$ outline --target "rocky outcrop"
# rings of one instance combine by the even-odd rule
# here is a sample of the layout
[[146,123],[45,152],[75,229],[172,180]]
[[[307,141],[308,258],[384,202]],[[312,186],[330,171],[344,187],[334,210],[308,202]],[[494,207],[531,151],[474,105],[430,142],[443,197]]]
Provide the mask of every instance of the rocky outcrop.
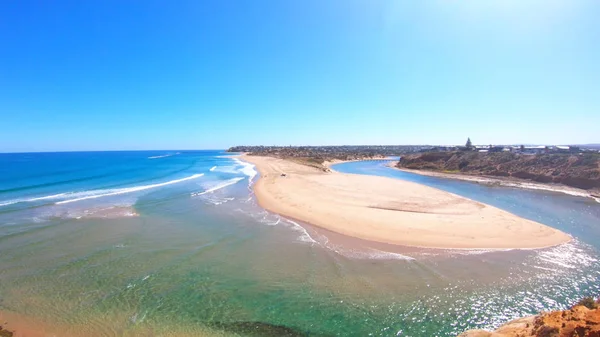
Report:
[[400,168],[436,171],[440,172],[501,177],[510,177],[529,180],[542,183],[555,183],[588,190],[600,190],[600,154],[594,153],[570,154],[547,154],[529,155],[506,152],[494,153],[484,153],[469,151],[457,151],[453,152],[432,152],[406,155],[402,157],[397,165]]
[[1,326],[0,327],[0,337],[11,337],[13,336],[13,332],[5,329]]
[[523,337],[527,336],[538,337],[600,337],[600,309],[595,305],[590,308],[583,305],[577,305],[568,310],[544,313],[534,316],[519,319],[509,322],[492,332],[481,330],[472,330],[462,333],[457,337]]

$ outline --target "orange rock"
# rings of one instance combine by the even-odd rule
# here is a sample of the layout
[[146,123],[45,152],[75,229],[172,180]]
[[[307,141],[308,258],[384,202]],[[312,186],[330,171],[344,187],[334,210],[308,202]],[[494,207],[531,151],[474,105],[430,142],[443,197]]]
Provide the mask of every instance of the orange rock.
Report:
[[503,325],[493,332],[488,332],[481,330],[473,330],[462,333],[457,337],[523,337],[527,336],[542,337],[600,337],[600,308],[596,309],[590,309],[581,305],[577,305],[569,310],[544,313],[534,316],[514,320]]

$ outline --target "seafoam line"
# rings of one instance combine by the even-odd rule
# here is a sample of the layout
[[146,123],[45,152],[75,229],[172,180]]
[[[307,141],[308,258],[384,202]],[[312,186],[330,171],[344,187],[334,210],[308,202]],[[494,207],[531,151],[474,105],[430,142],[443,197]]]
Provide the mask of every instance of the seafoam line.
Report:
[[0,207],[23,202],[33,202],[43,200],[55,199],[63,197],[69,194],[67,193],[60,193],[58,194],[46,196],[23,199],[16,199],[10,200],[0,203]]
[[94,194],[72,199],[56,202],[56,204],[63,204],[75,202],[89,199],[93,199],[102,197],[118,195],[150,189],[164,186],[178,183],[189,180],[196,179],[203,176],[205,174],[199,173],[188,177],[155,184],[139,186],[134,187],[117,189],[113,190],[107,190],[89,191],[96,194]]
[[155,159],[168,157],[176,155],[177,154],[164,154],[166,155],[151,156],[146,158],[149,159]]
[[226,181],[213,187],[201,192],[197,192],[189,194],[193,197],[203,195],[209,193],[211,193],[223,188],[234,184],[244,179],[246,179],[242,177],[236,177],[238,178],[233,178]]

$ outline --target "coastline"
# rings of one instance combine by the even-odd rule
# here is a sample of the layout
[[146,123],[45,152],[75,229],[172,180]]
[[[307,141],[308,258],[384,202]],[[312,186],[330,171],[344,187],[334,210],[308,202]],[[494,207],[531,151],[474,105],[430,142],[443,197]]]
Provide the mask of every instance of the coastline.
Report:
[[532,336],[536,337],[559,336],[597,336],[600,332],[600,309],[598,306],[599,300],[588,297],[586,302],[584,302],[585,298],[567,310],[559,310],[547,312],[542,312],[536,315],[524,317],[512,320],[502,325],[492,332],[478,329],[474,330],[467,330],[456,337],[492,337],[515,336]]
[[481,184],[528,189],[541,190],[566,194],[580,197],[591,198],[600,204],[600,196],[587,190],[572,187],[563,185],[535,182],[521,179],[501,177],[471,175],[421,170],[400,168],[395,166],[398,161],[390,163],[389,167],[404,172],[427,176],[473,182]]
[[568,242],[573,238],[559,230],[522,218],[505,211],[453,194],[415,183],[390,178],[340,173],[332,170],[327,172],[279,158],[242,155],[240,159],[255,165],[262,176],[252,185],[259,205],[269,211],[341,234],[371,241],[402,246],[438,249],[482,249],[493,250],[546,248]]

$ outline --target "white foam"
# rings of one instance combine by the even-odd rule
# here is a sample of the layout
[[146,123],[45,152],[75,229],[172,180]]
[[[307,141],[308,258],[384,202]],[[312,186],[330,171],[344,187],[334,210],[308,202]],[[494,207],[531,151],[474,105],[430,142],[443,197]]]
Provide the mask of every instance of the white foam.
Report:
[[[478,255],[490,253],[501,252],[506,252],[514,250],[516,250],[512,248],[498,249],[490,249],[470,248],[467,248],[463,249],[443,249],[444,254],[461,255]],[[528,250],[526,249],[519,249],[522,250]],[[439,255],[437,254],[431,254],[434,255]]]
[[33,201],[46,200],[50,199],[54,199],[66,196],[68,194],[66,193],[61,193],[57,194],[48,196],[38,197],[29,199],[27,200],[31,202]]
[[211,172],[215,170],[217,167],[218,166],[213,166],[210,170]]
[[235,162],[242,166],[240,170],[243,174],[249,177],[249,183],[251,184],[253,179],[258,173],[255,169],[255,165],[239,160],[238,158],[234,158]]
[[78,196],[75,198],[62,201],[56,202],[56,204],[63,204],[75,202],[89,199],[93,199],[102,197],[118,195],[140,191],[146,190],[169,185],[178,183],[189,180],[196,179],[203,176],[205,174],[195,174],[191,176],[183,178],[155,184],[138,186],[126,188],[112,189],[90,191],[75,193],[68,196]]
[[225,198],[211,197],[206,199],[207,202],[213,205],[220,205],[236,199],[234,198]]
[[65,196],[69,193],[59,193],[59,194],[37,197],[26,199],[16,199],[10,200],[0,203],[0,207],[22,202],[33,202],[43,200],[57,199]]
[[[222,172],[220,173],[237,174],[242,174],[249,177],[249,185],[253,184],[252,183],[254,178],[258,173],[255,169],[254,165],[243,161],[235,157],[231,159],[235,162],[235,165],[224,166],[220,166],[211,168],[211,171]],[[227,157],[230,158],[232,157]]]
[[214,171],[222,173],[235,174],[241,173],[241,171],[239,170],[237,165],[231,165],[227,166],[220,166],[216,167]]
[[244,179],[246,179],[242,177],[236,177],[238,178],[233,178],[225,181],[222,183],[208,189],[204,191],[200,192],[191,193],[190,195],[193,197],[203,195],[205,194],[214,192],[218,190],[234,184]]
[[293,229],[301,233],[301,234],[298,239],[298,240],[302,242],[313,243],[318,243],[317,241],[313,239],[305,228],[297,223],[289,219],[285,218],[283,218],[285,221],[293,225]]
[[19,199],[13,199],[15,200],[10,200],[3,202],[0,203],[0,207],[5,206],[6,206],[20,202],[24,201]]
[[79,209],[67,208],[56,208],[52,211],[48,211],[42,216],[46,219],[54,218],[71,219],[104,218],[117,218],[134,217],[139,216],[131,206],[127,205],[114,205],[116,206],[104,207],[99,207]]
[[370,249],[366,251],[349,250],[341,249],[336,249],[332,247],[327,247],[335,252],[346,257],[356,259],[386,260],[399,260],[412,261],[416,258],[397,253],[389,252],[382,251],[374,249]]
[[154,156],[149,157],[146,159],[155,159],[168,157],[173,156],[178,154],[180,153],[177,153],[173,154],[169,154]]

